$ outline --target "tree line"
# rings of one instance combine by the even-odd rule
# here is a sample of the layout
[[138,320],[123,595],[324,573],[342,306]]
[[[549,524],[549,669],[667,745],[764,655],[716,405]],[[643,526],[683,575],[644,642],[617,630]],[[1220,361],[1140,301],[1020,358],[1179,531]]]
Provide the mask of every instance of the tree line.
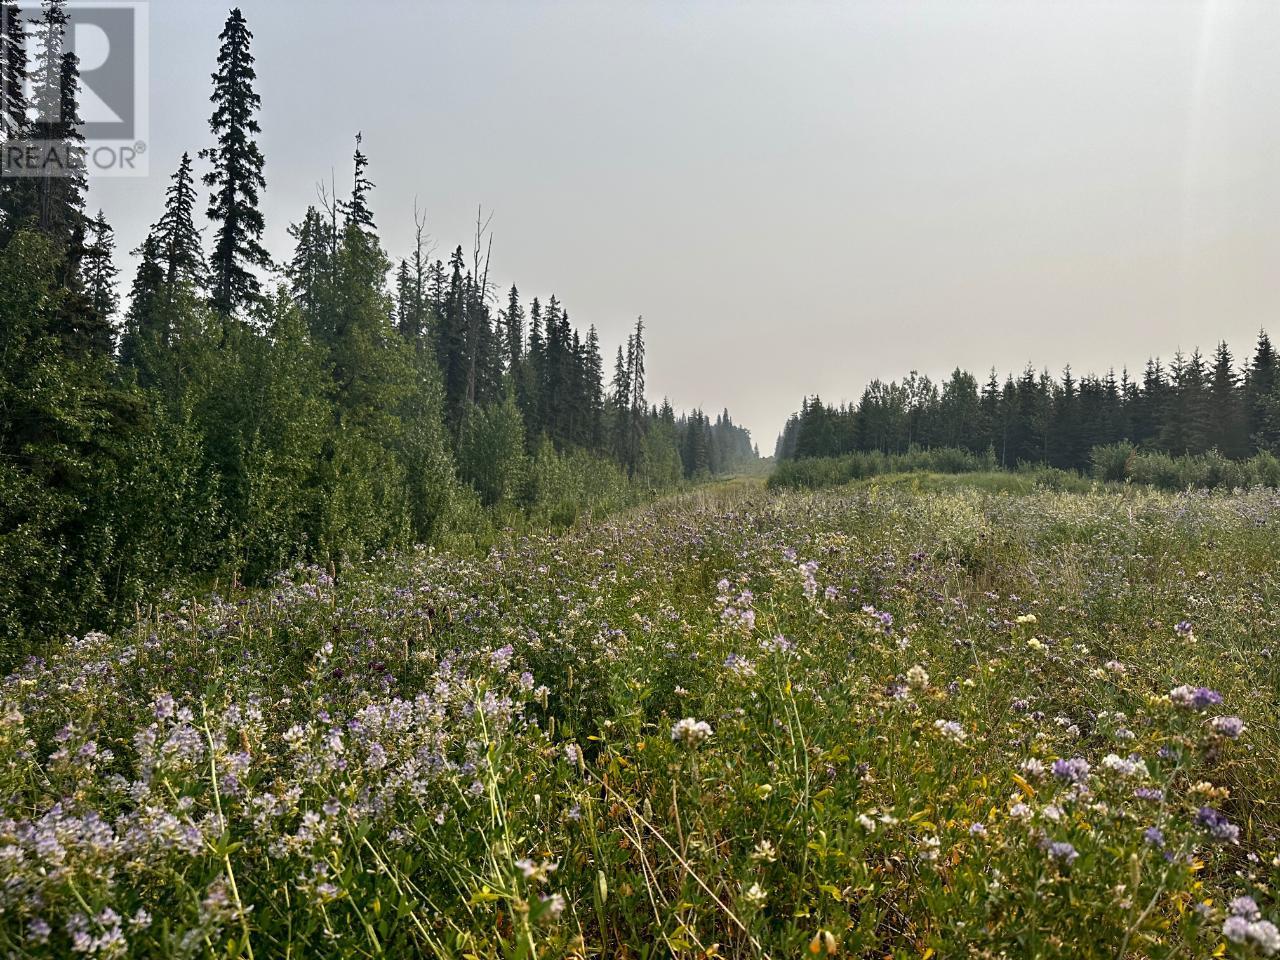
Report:
[[903,453],[913,448],[953,448],[990,456],[1002,468],[1034,463],[1080,471],[1090,468],[1094,449],[1122,443],[1176,457],[1216,452],[1229,459],[1244,459],[1259,453],[1280,454],[1280,386],[1275,349],[1265,331],[1260,333],[1250,359],[1239,365],[1224,341],[1208,359],[1197,349],[1188,356],[1179,351],[1167,365],[1156,357],[1148,361],[1140,379],[1132,378],[1127,371],[1076,377],[1068,366],[1059,379],[1028,365],[1017,379],[1008,374],[1002,383],[993,368],[983,384],[970,373],[957,368],[941,386],[914,371],[900,382],[872,381],[856,404],[828,405],[817,396],[806,397],[777,440],[774,454],[779,460],[836,456],[859,452]]
[[[159,216],[132,254],[137,264],[122,302],[114,232],[104,214],[88,215],[84,165],[43,176],[0,179],[0,632],[14,649],[31,639],[98,623],[163,588],[224,576],[256,583],[297,559],[331,562],[405,544],[442,542],[527,519],[568,522],[580,513],[623,505],[690,478],[726,471],[755,456],[748,434],[723,412],[712,421],[698,409],[684,415],[645,399],[645,324],[638,320],[607,379],[597,330],[576,328],[557,297],[525,303],[513,285],[499,306],[489,277],[489,231],[479,219],[470,256],[458,245],[447,260],[431,259],[423,218],[415,208],[415,247],[394,263],[381,244],[372,210],[370,161],[357,134],[348,191],[326,190],[289,230],[294,249],[279,263],[263,247],[265,171],[251,31],[238,8],[224,23],[213,80],[210,146],[181,158],[169,182]],[[38,20],[27,23],[15,2],[0,0],[6,46],[0,131],[5,141],[43,146],[75,159],[84,145],[77,113],[78,61],[62,44],[67,22],[64,0],[45,0]],[[39,52],[28,62],[24,35],[39,36]],[[203,206],[211,237],[198,226]]]

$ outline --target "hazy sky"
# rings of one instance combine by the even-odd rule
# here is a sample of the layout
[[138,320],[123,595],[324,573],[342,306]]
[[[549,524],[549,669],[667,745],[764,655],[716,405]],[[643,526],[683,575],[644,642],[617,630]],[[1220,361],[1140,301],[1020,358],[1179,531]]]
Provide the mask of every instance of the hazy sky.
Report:
[[[255,38],[267,179],[268,248],[279,257],[288,252],[287,231],[332,172],[347,190],[353,134],[364,131],[382,237],[394,257],[408,252],[416,195],[442,255],[470,238],[477,203],[494,212],[494,272],[500,285],[516,282],[525,296],[558,294],[576,325],[597,324],[610,356],[638,313],[649,325],[649,394],[681,406],[728,407],[769,454],[784,418],[811,391],[830,401],[857,398],[869,378],[1025,366],[1099,370],[1226,339],[1242,354],[1263,324],[1280,333],[1280,4],[1272,2],[963,2],[772,3],[726,2],[601,3],[243,0]],[[182,151],[208,145],[209,81],[227,3],[161,0],[151,5],[151,178],[95,182],[90,202],[105,209],[127,250],[159,213],[163,185]]]

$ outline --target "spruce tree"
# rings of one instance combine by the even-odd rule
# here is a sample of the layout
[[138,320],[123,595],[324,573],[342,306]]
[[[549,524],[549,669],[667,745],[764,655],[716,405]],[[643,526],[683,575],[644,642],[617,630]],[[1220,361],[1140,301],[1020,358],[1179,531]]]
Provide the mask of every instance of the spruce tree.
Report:
[[12,0],[1,0],[0,5],[0,141],[17,141],[24,136],[28,124],[26,89],[27,68],[26,33],[23,15],[17,3]]
[[1276,397],[1278,377],[1276,353],[1266,332],[1262,331],[1259,336],[1247,379],[1245,393],[1248,436],[1253,449],[1274,451],[1280,447],[1280,436],[1272,414],[1273,403]]
[[353,187],[350,198],[343,206],[346,227],[355,229],[367,236],[372,236],[375,232],[374,220],[368,201],[368,196],[374,185],[367,175],[368,159],[361,149],[362,133],[357,133],[355,140],[356,144],[353,157],[354,170]]
[[115,238],[113,229],[107,221],[101,209],[96,218],[90,222],[90,241],[86,247],[83,262],[83,271],[86,296],[100,323],[100,329],[109,330],[119,303],[117,284],[118,271],[114,263]]
[[219,38],[218,70],[213,74],[214,90],[211,100],[215,108],[209,123],[218,145],[202,150],[200,156],[211,161],[213,168],[203,180],[211,189],[207,216],[216,224],[213,253],[210,263],[211,304],[225,318],[258,298],[261,283],[254,270],[269,268],[271,260],[261,241],[265,222],[259,207],[259,192],[266,187],[263,157],[255,138],[261,132],[256,116],[262,102],[252,86],[256,78],[250,46],[252,35],[239,8],[232,9]]
[[513,375],[517,375],[523,357],[524,326],[525,314],[520,302],[518,288],[513,284],[509,291],[507,307],[502,316],[505,336],[505,356],[507,368]]
[[1247,455],[1247,439],[1244,434],[1244,425],[1240,400],[1239,378],[1234,368],[1234,360],[1227,343],[1223,341],[1219,343],[1215,353],[1209,388],[1208,417],[1211,427],[1210,437],[1216,437],[1216,444],[1224,455],[1231,458],[1239,458]]
[[447,425],[455,436],[461,423],[467,397],[469,359],[467,355],[469,291],[462,248],[459,244],[450,259],[450,277],[436,346],[444,393]]
[[165,286],[165,272],[160,245],[156,232],[151,230],[140,246],[131,252],[139,261],[131,287],[120,348],[120,358],[123,365],[136,371],[139,382],[147,386],[154,378],[153,362],[155,353],[169,345],[167,331],[157,330],[156,325],[159,315],[157,301]]
[[314,206],[309,206],[301,222],[290,226],[289,234],[295,241],[294,254],[284,269],[292,292],[300,307],[309,332],[314,339],[323,340],[331,338],[332,317],[324,312],[325,296],[333,270],[332,243],[329,224]]
[[587,422],[585,432],[585,442],[590,449],[599,450],[604,442],[604,421],[603,368],[598,335],[596,328],[593,324],[589,329],[588,337],[584,348]]
[[165,210],[155,229],[159,255],[162,263],[166,286],[172,289],[181,283],[197,289],[205,287],[207,269],[200,233],[195,224],[196,194],[190,156],[185,151],[166,191]]
[[27,127],[27,139],[40,156],[42,165],[39,175],[20,178],[12,186],[11,219],[15,228],[31,224],[52,240],[61,264],[59,275],[64,285],[74,289],[78,281],[79,262],[83,252],[86,225],[83,209],[87,183],[84,160],[84,141],[78,109],[79,61],[73,52],[63,50],[68,20],[64,0],[46,0],[36,30],[41,42],[32,71],[32,103],[36,114]]
[[[16,2],[0,0],[0,143],[20,143],[26,139],[28,124],[28,106],[26,94],[26,84],[28,68],[24,17]],[[0,246],[6,244],[18,227],[30,186],[22,177],[0,177]]]

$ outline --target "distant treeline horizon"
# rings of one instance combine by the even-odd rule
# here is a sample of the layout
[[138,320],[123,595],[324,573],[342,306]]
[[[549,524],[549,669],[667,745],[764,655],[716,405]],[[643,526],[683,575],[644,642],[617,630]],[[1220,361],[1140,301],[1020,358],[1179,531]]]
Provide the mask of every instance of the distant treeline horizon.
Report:
[[1002,382],[993,367],[984,382],[958,367],[941,385],[913,371],[901,381],[872,380],[856,404],[828,405],[816,394],[804,398],[799,411],[791,415],[775,444],[775,459],[780,461],[871,452],[900,455],[912,449],[949,448],[989,456],[1004,469],[1032,463],[1087,472],[1094,449],[1122,443],[1176,457],[1216,452],[1235,461],[1261,453],[1280,454],[1280,380],[1277,355],[1267,333],[1261,330],[1251,356],[1239,364],[1226,343],[1221,341],[1209,359],[1198,349],[1187,355],[1178,350],[1167,364],[1154,356],[1137,379],[1126,371],[1076,377],[1068,365],[1058,378],[1028,365],[1016,379],[1010,372]]

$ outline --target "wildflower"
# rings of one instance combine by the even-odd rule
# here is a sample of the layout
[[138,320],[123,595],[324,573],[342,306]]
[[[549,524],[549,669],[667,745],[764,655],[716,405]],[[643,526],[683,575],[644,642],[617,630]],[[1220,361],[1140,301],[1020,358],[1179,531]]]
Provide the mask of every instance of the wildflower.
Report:
[[1264,955],[1269,956],[1273,955],[1280,950],[1280,932],[1274,924],[1265,920],[1258,920],[1249,924],[1248,937]]
[[1009,808],[1009,816],[1014,819],[1019,820],[1025,820],[1030,818],[1034,813],[1026,803],[1020,801],[1012,804]]
[[767,894],[758,883],[753,883],[744,893],[744,898],[748,904],[757,909],[763,907],[767,900]]
[[564,757],[567,762],[575,766],[579,764],[581,757],[581,748],[575,743],[569,742],[564,745],[563,752]]
[[155,698],[153,705],[154,714],[157,720],[166,720],[173,716],[175,709],[175,702],[173,697],[165,692]]
[[1194,639],[1194,629],[1192,624],[1188,620],[1183,620],[1175,625],[1174,630],[1177,635],[1184,638]]
[[724,661],[724,667],[730,672],[736,676],[742,678],[746,678],[754,676],[756,672],[755,668],[749,659],[742,657],[735,653],[731,653]]
[[[1237,898],[1231,902],[1232,915],[1227,918],[1223,925],[1222,932],[1225,939],[1237,944],[1252,942],[1266,956],[1271,956],[1280,950],[1280,932],[1272,922],[1261,919],[1256,903],[1248,896]],[[1236,911],[1239,903],[1243,909]]]
[[940,840],[936,836],[928,835],[921,838],[918,842],[921,858],[928,862],[936,862],[939,856],[940,844]]
[[1232,915],[1223,923],[1222,934],[1228,940],[1237,944],[1244,944],[1247,940],[1251,921],[1242,916]]
[[1046,768],[1043,762],[1036,758],[1030,758],[1025,760],[1020,764],[1020,768],[1025,778],[1032,779],[1039,779],[1044,776]]
[[1148,845],[1158,848],[1163,848],[1165,842],[1163,833],[1158,827],[1152,826],[1145,829],[1143,834],[1144,840]]
[[690,717],[682,719],[673,725],[671,736],[673,741],[691,747],[698,746],[712,736],[713,731],[709,724],[704,721],[697,721]]
[[52,931],[51,925],[41,918],[35,918],[28,924],[28,939],[33,942],[39,944],[47,943]]
[[1147,801],[1162,802],[1164,798],[1164,793],[1162,789],[1151,787],[1139,787],[1135,789],[1133,794],[1136,799]]
[[928,688],[930,681],[929,675],[922,665],[917,664],[909,669],[906,674],[906,680],[908,687],[914,690],[922,691]]
[[941,735],[950,740],[956,743],[963,743],[966,738],[966,734],[960,724],[955,721],[939,719],[935,721],[934,725]]
[[1032,637],[1027,640],[1027,646],[1031,649],[1038,652],[1046,649],[1045,644],[1036,637]]
[[751,854],[751,859],[757,862],[766,862],[771,863],[776,861],[778,853],[774,844],[767,839],[762,839],[756,845]]
[[1213,733],[1228,739],[1235,740],[1242,734],[1245,728],[1244,722],[1237,716],[1217,716],[1210,721],[1210,727]]
[[1148,771],[1144,761],[1138,757],[1122,758],[1115,754],[1108,754],[1101,762],[1101,767],[1125,777],[1139,777],[1146,776]]
[[866,813],[858,814],[857,821],[864,830],[869,833],[873,833],[876,828],[876,822],[873,817]]
[[1037,623],[1038,619],[1036,615],[1032,613],[1018,615],[1015,622],[1020,625],[1033,625]]
[[521,872],[525,879],[534,882],[545,880],[547,876],[558,868],[558,863],[551,861],[536,862],[529,858],[523,858],[515,861],[515,865]]
[[1185,709],[1203,710],[1210,706],[1222,704],[1222,696],[1217,692],[1205,687],[1192,687],[1188,685],[1180,685],[1170,691],[1169,698],[1175,705]]
[[1213,839],[1223,842],[1233,842],[1237,840],[1239,835],[1239,827],[1230,823],[1228,819],[1221,813],[1213,808],[1205,806],[1199,809],[1196,816],[1196,823],[1207,831]]
[[1227,907],[1233,916],[1238,916],[1250,921],[1261,919],[1261,912],[1255,900],[1251,896],[1243,895],[1232,899]]
[[1063,781],[1078,784],[1087,780],[1091,767],[1087,760],[1081,757],[1074,757],[1069,759],[1060,758],[1054,761],[1051,769],[1054,776]]
[[968,831],[971,836],[980,837],[986,837],[988,833],[986,826],[980,822],[973,822],[970,826]]
[[549,895],[540,895],[540,901],[543,907],[544,911],[543,915],[552,921],[558,920],[564,911],[566,904],[563,896],[557,892]]
[[1070,866],[1078,857],[1078,853],[1071,843],[1064,841],[1058,841],[1056,842],[1051,842],[1047,845],[1046,850],[1051,859],[1063,864]]

